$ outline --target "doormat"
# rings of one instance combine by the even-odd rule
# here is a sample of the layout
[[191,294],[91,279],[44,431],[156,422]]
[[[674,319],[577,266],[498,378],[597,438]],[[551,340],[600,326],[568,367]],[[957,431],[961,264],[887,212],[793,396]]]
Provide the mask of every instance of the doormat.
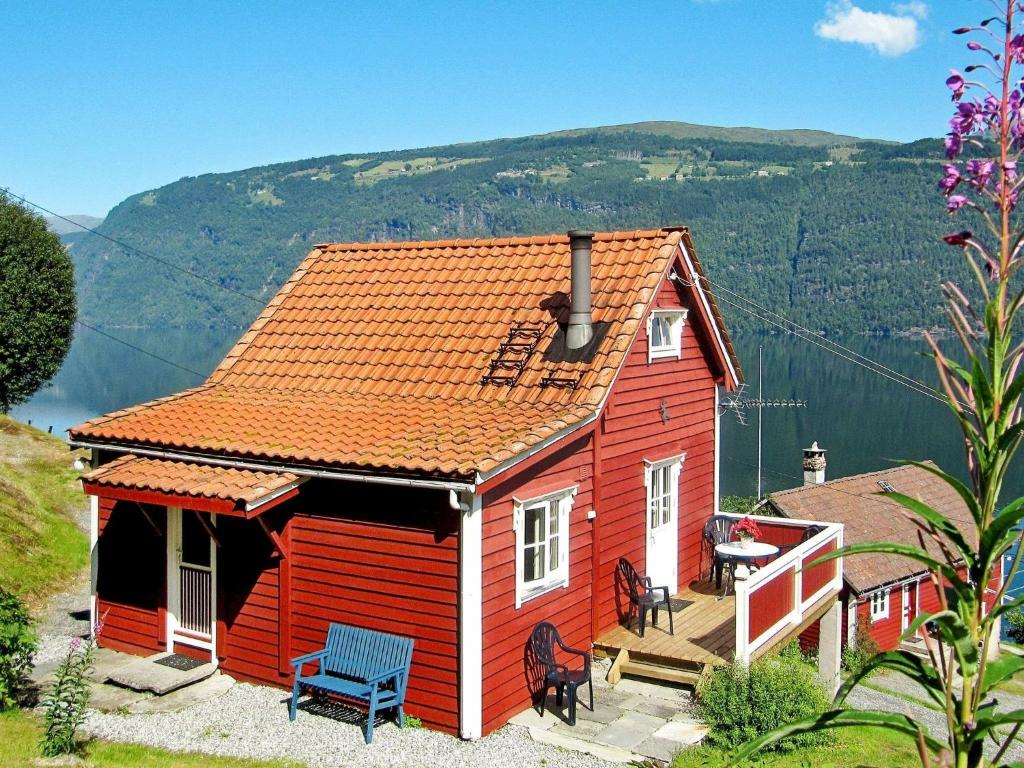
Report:
[[208,662],[181,654],[174,653],[163,658],[156,660],[154,663],[172,668],[181,671],[190,671],[202,666]]

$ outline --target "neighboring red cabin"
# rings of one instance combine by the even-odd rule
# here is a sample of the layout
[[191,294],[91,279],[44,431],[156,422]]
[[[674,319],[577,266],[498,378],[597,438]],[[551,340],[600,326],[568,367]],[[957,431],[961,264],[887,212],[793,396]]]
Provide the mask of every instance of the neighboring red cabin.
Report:
[[415,646],[406,711],[434,727],[472,738],[488,733],[531,704],[523,666],[523,648],[535,622],[553,620],[569,644],[584,648],[620,621],[624,608],[614,577],[618,557],[626,556],[657,583],[681,587],[698,575],[703,522],[718,509],[718,388],[734,389],[740,376],[735,355],[685,228],[627,232],[545,236],[489,240],[327,245],[314,249],[204,385],[177,395],[93,420],[70,430],[73,444],[94,449],[95,467],[82,481],[94,500],[95,614],[105,622],[100,644],[139,654],[168,649],[211,657],[237,678],[281,685],[290,683],[288,659],[321,646],[329,622],[338,621],[411,636]]
[[[956,491],[934,474],[920,467],[908,465],[824,482],[823,450],[813,449],[821,461],[817,471],[805,472],[806,486],[771,494],[768,504],[779,514],[791,518],[843,524],[845,545],[884,541],[920,546],[922,529],[905,514],[902,507],[881,494],[893,490],[920,500],[952,519],[970,540],[974,522],[967,507]],[[919,614],[940,611],[940,596],[927,571],[922,571],[920,564],[906,558],[880,554],[844,557],[844,588],[841,594],[844,618],[842,644],[856,643],[858,622],[882,650],[894,650],[900,646],[900,638]],[[1001,569],[988,586],[989,608],[1002,584]],[[817,627],[813,626],[801,636],[801,644],[807,647],[817,645]],[[935,543],[925,534],[924,543],[937,557],[944,558]]]

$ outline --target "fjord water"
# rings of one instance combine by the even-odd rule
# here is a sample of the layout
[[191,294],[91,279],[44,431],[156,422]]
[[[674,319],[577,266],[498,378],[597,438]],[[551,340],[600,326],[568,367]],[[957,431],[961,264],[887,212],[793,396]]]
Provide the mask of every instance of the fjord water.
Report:
[[[736,347],[749,383],[743,397],[753,399],[757,394],[757,346],[763,346],[763,398],[806,401],[806,407],[763,409],[763,487],[767,492],[801,485],[801,449],[815,441],[828,450],[828,478],[888,468],[898,459],[930,459],[962,476],[964,470],[961,443],[951,415],[942,404],[804,341],[787,336],[739,336]],[[203,381],[198,375],[169,365],[86,329],[80,329],[65,364],[50,385],[26,404],[14,410],[15,417],[57,434],[85,419],[194,386]],[[205,375],[211,371],[243,331],[230,329],[118,329],[115,335],[136,346]],[[752,495],[756,486],[756,456],[757,410],[742,409],[747,424],[741,424],[733,408],[722,415],[722,493]],[[936,380],[931,360],[922,355],[925,348],[921,339],[883,339],[856,337],[842,340],[843,345],[931,386]],[[1024,493],[1020,459],[1004,493],[1004,500]]]

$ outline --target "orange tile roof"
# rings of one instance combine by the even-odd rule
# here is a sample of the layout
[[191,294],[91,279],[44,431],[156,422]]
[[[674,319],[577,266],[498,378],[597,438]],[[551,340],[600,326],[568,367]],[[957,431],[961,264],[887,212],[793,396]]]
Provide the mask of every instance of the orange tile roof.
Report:
[[[598,233],[593,242],[593,321],[610,326],[591,363],[546,362],[542,355],[569,311],[569,241],[566,235],[426,242],[319,245],[307,256],[202,387],[92,420],[70,430],[72,439],[174,449],[288,463],[466,478],[489,470],[526,449],[594,414],[606,395],[682,241],[696,262],[686,229]],[[545,329],[536,352],[514,388],[480,384],[513,323],[538,323]],[[580,378],[575,390],[541,386],[542,378],[552,375]]]
[[84,483],[100,487],[138,490],[198,498],[216,499],[253,504],[299,481],[299,477],[289,472],[266,472],[126,455],[93,470],[82,477]]
[[[844,545],[886,541],[919,546],[920,526],[904,513],[901,505],[881,495],[880,480],[889,483],[895,491],[920,500],[951,518],[969,541],[977,540],[975,524],[966,505],[955,490],[927,470],[914,466],[902,466],[886,470],[852,476],[771,494],[770,502],[786,517],[844,524]],[[924,572],[920,564],[903,557],[879,554],[866,554],[844,558],[844,576],[856,592],[860,593]],[[936,543],[925,534],[925,546],[936,558],[945,559]]]

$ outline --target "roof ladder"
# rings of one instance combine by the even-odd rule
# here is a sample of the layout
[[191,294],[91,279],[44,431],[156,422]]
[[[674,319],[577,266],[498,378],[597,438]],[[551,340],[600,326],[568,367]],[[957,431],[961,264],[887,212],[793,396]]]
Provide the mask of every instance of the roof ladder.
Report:
[[489,364],[489,371],[481,378],[481,384],[488,384],[511,387],[516,384],[537,347],[545,328],[544,324],[532,323],[517,323],[512,325],[505,341],[500,344],[497,355]]

